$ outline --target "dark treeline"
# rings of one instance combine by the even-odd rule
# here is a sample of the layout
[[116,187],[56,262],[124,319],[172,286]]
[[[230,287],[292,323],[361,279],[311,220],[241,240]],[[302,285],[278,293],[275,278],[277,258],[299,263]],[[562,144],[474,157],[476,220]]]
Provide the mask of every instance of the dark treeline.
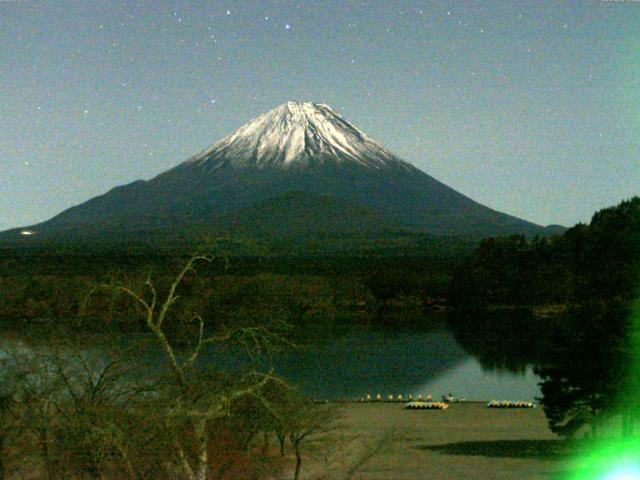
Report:
[[[234,323],[240,318],[278,315],[294,325],[326,324],[343,320],[371,322],[395,310],[418,310],[444,305],[452,273],[461,260],[478,242],[465,239],[457,240],[444,239],[429,242],[422,254],[400,249],[393,255],[376,250],[328,255],[274,255],[251,244],[245,254],[232,244],[227,260],[201,266],[198,277],[190,278],[180,286],[184,309],[202,308],[209,325]],[[91,331],[135,331],[141,328],[139,318],[131,312],[130,298],[98,287],[121,281],[142,284],[150,272],[162,284],[168,281],[185,257],[185,251],[169,250],[142,253],[104,250],[61,251],[42,247],[22,250],[7,249],[0,253],[0,321],[7,327],[29,328],[31,324],[69,325]]]
[[633,340],[639,328],[634,313],[640,269],[640,198],[635,198],[597,212],[588,225],[577,225],[558,237],[529,240],[519,237],[485,240],[456,272],[451,284],[451,303],[457,307],[450,317],[450,323],[458,340],[487,366],[517,370],[532,364],[541,379],[542,403],[553,431],[568,436],[577,433],[586,425],[590,425],[594,434],[607,417],[622,418],[623,433],[632,434],[640,412],[637,402],[638,392],[631,387],[638,384],[637,359],[640,353]]
[[569,229],[562,236],[530,240],[521,236],[487,239],[482,242],[478,248],[458,269],[452,283],[451,302],[459,306],[575,304],[598,299],[609,301],[616,299],[629,302],[636,293],[637,279],[640,263],[640,198],[636,197],[617,206],[601,210],[594,215],[589,225],[579,224]]

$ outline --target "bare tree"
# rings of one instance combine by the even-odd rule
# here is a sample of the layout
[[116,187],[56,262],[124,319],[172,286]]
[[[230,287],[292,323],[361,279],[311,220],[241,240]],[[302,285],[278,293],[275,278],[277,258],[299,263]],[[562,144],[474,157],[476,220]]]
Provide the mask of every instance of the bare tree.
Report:
[[[18,413],[17,402],[17,385],[14,379],[5,375],[0,381],[0,480],[4,480],[6,468],[5,462],[7,441],[16,430]],[[2,373],[7,373],[6,362],[2,362],[6,365],[2,365],[4,372]]]
[[302,444],[311,440],[317,440],[318,436],[327,434],[331,430],[335,429],[335,421],[337,418],[337,411],[332,407],[316,405],[311,402],[306,402],[298,405],[294,413],[289,419],[289,439],[295,454],[296,461],[293,480],[298,480],[302,464]]
[[25,415],[24,428],[34,434],[36,447],[44,464],[47,480],[53,480],[55,476],[55,464],[51,449],[51,434],[53,418],[56,414],[55,397],[58,390],[58,383],[51,373],[50,366],[40,355],[28,354],[18,355],[13,351],[14,364],[13,370],[17,382]]
[[260,397],[263,403],[271,414],[272,428],[280,444],[280,454],[284,456],[284,449],[287,438],[295,456],[295,466],[293,479],[298,480],[300,475],[302,465],[304,448],[328,439],[329,433],[337,428],[337,421],[340,417],[340,411],[332,405],[324,404],[317,404],[310,400],[301,396],[290,388],[279,388],[269,396]]
[[[186,352],[177,350],[166,333],[166,327],[172,308],[180,298],[178,291],[186,276],[195,272],[195,265],[200,262],[211,263],[216,257],[212,255],[196,254],[189,259],[170,285],[166,294],[161,295],[148,275],[142,291],[137,291],[126,285],[104,285],[105,288],[114,288],[129,296],[142,310],[145,324],[164,354],[170,370],[170,382],[165,383],[164,392],[167,425],[188,427],[189,435],[180,435],[177,428],[172,440],[175,462],[183,477],[192,480],[206,480],[209,472],[208,438],[207,431],[212,422],[228,416],[232,403],[243,397],[258,394],[269,381],[278,381],[271,370],[264,374],[259,371],[259,356],[270,356],[279,337],[264,327],[242,327],[223,329],[215,334],[207,334],[202,314],[193,314],[197,327],[196,340]],[[251,365],[249,372],[239,377],[213,374],[208,376],[195,366],[204,347],[236,339],[250,353]],[[190,449],[184,444],[186,438],[190,439]]]

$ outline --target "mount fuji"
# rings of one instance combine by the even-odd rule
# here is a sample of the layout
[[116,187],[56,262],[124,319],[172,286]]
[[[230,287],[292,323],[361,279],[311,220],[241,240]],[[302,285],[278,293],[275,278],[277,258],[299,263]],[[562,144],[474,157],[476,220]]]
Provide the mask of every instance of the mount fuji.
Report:
[[29,237],[70,239],[79,236],[127,238],[151,232],[180,236],[205,228],[246,232],[257,235],[268,235],[349,231],[368,232],[391,228],[435,234],[484,236],[516,233],[543,234],[545,228],[526,221],[488,208],[461,194],[399,158],[342,118],[324,103],[288,102],[256,118],[193,157],[150,180],[141,180],[119,187],[67,210],[40,224],[4,232],[0,237],[5,240],[29,233]]

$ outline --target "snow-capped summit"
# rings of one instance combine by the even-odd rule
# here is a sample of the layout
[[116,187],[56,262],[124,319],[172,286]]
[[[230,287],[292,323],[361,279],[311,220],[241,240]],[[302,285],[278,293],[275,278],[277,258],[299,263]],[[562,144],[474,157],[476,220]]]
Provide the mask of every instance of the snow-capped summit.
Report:
[[268,166],[285,168],[300,167],[319,162],[354,162],[360,165],[380,169],[393,165],[408,168],[412,168],[409,164],[399,159],[360,130],[346,121],[327,105],[320,103],[288,101],[272,110],[257,117],[187,161],[185,165],[197,165],[208,171],[225,166],[241,167],[252,166],[263,168]]
[[149,180],[141,180],[119,187],[63,212],[48,221],[7,234],[25,240],[24,231],[38,232],[32,239],[65,238],[81,235],[100,239],[114,236],[113,231],[143,236],[155,232],[178,237],[206,228],[228,231],[240,230],[259,237],[283,235],[287,237],[314,238],[316,233],[338,235],[342,232],[379,232],[399,229],[449,235],[490,235],[518,233],[540,234],[541,227],[483,206],[449,187],[397,157],[341,117],[324,103],[287,102],[249,122],[202,152]]

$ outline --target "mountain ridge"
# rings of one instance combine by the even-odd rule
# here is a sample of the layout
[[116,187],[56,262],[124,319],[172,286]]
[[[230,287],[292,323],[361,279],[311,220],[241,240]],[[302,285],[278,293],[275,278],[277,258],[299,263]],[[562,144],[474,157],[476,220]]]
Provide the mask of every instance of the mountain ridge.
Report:
[[[240,217],[250,224],[252,216],[246,212],[252,208],[260,209],[267,201],[293,192],[305,192],[308,198],[332,198],[333,206],[341,204],[346,212],[350,203],[354,212],[372,211],[370,231],[376,230],[374,218],[387,219],[378,223],[392,224],[406,229],[434,234],[488,236],[509,234],[544,235],[546,230],[538,225],[491,209],[454,190],[395,155],[338,115],[328,105],[305,102],[288,102],[255,118],[194,156],[149,180],[140,180],[118,187],[66,210],[46,221],[27,228],[37,238],[54,231],[63,236],[66,230],[71,238],[84,228],[107,235],[115,230],[129,236],[148,229],[186,230],[195,225],[218,226],[235,213],[244,212]],[[20,229],[0,233],[0,238],[15,238]],[[313,216],[313,210],[308,210],[309,222]],[[295,205],[289,205],[291,212],[295,212]]]

